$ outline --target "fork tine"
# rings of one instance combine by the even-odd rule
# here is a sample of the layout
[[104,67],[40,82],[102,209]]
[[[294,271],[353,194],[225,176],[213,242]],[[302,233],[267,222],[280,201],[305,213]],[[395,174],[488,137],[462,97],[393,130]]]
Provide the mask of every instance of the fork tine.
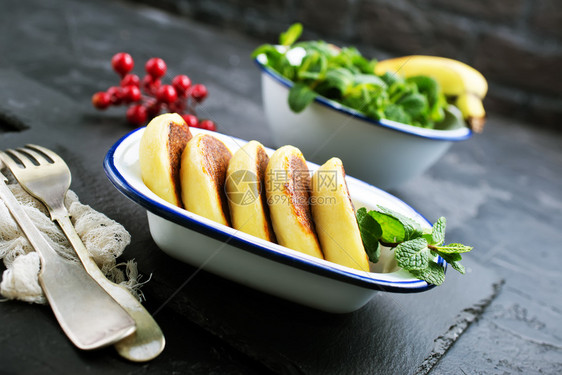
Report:
[[22,169],[22,168],[11,156],[7,154],[3,151],[0,151],[0,159],[4,162],[4,166],[9,169],[12,174],[14,174],[14,170],[17,172],[18,169]]
[[12,157],[6,153],[2,151],[0,151],[0,158],[4,163],[4,164],[7,168],[11,170],[15,168],[20,168],[22,167],[18,165]]
[[[4,154],[5,155],[4,160],[8,167],[12,170],[16,167],[20,168],[18,169],[33,167],[34,165],[28,156],[16,150],[12,149],[8,149]],[[15,159],[17,159],[21,164],[20,166]]]
[[39,164],[39,165],[46,164],[52,164],[51,160],[48,159],[42,154],[33,149],[33,148],[26,147],[24,148],[18,148],[17,151],[19,151],[26,155],[32,156]]
[[66,162],[57,154],[51,150],[44,147],[32,144],[27,144],[26,147],[28,149],[33,149],[39,151],[51,159],[53,162],[58,163],[65,164],[66,166]]

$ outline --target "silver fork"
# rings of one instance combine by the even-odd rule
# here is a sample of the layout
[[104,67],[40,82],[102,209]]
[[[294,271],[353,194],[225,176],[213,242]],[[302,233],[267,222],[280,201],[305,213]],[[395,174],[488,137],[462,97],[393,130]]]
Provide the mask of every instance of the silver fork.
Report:
[[69,339],[79,348],[85,350],[94,349],[114,343],[131,334],[134,329],[134,323],[124,310],[87,274],[79,262],[65,259],[58,254],[46,240],[36,227],[5,183],[6,179],[0,172],[0,197],[23,232],[40,257],[41,263],[41,269],[38,278],[47,299],[61,327]]
[[85,269],[99,284],[110,295],[128,312],[135,322],[136,328],[135,333],[115,344],[115,348],[120,355],[132,361],[140,362],[151,360],[161,353],[165,345],[164,335],[155,320],[135,297],[123,286],[113,283],[106,278],[88,252],[77,233],[70,219],[69,213],[64,205],[64,199],[71,183],[71,174],[69,168],[62,158],[50,150],[36,145],[26,145],[26,147],[0,153],[1,158],[24,189],[30,194],[42,202],[47,208],[53,221],[58,223],[76,252]]

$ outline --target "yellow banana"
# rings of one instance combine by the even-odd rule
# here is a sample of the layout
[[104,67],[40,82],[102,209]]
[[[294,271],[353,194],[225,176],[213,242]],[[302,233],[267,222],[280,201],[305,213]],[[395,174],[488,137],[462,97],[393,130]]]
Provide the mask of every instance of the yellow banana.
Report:
[[468,65],[456,60],[442,57],[418,55],[413,55],[385,60],[378,62],[375,69],[375,73],[380,75],[386,72],[397,73],[404,77],[409,77],[419,75],[424,75],[429,76],[438,81],[445,95],[450,96],[457,96],[467,92],[471,93],[482,99],[485,97],[488,89],[487,81],[481,73]]
[[455,105],[459,108],[468,124],[476,132],[482,131],[485,121],[485,111],[483,107],[482,100],[487,93],[488,87],[487,81],[479,71],[459,61],[447,58],[434,56],[412,55],[380,61],[376,64],[375,73],[380,75],[386,72],[395,73],[405,77],[424,75],[434,78],[439,84],[444,94],[450,97],[455,97]]
[[470,128],[476,132],[481,132],[484,126],[486,114],[482,102],[482,100],[478,97],[470,93],[465,93],[458,96],[455,102],[455,104],[459,109],[463,115],[463,117],[468,124]]

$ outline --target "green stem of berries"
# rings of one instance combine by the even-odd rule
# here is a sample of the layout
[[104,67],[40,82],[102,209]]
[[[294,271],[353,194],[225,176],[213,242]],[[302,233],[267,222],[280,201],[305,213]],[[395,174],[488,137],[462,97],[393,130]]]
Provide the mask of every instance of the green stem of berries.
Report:
[[441,216],[433,226],[430,231],[422,229],[418,223],[392,210],[378,206],[376,210],[369,211],[365,208],[360,208],[357,212],[357,218],[363,243],[370,261],[376,263],[380,256],[381,246],[391,247],[398,266],[420,279],[435,285],[441,285],[445,278],[444,267],[437,263],[435,259],[439,255],[453,268],[464,275],[466,269],[459,263],[462,259],[461,254],[471,251],[472,247],[457,243],[445,244],[445,233],[446,219]]
[[127,53],[121,52],[114,55],[111,60],[112,68],[121,78],[119,86],[113,86],[105,91],[96,92],[92,97],[92,105],[99,110],[104,110],[111,106],[128,105],[126,116],[129,123],[136,126],[144,125],[148,121],[163,111],[179,113],[190,127],[197,127],[214,131],[217,127],[211,119],[199,119],[196,114],[196,106],[202,103],[208,95],[208,90],[204,84],[193,84],[187,75],[178,75],[173,78],[171,84],[162,84],[162,78],[166,75],[167,65],[163,59],[154,57],[148,60],[145,65],[146,74],[141,81],[138,75],[131,73],[134,66],[134,59]]

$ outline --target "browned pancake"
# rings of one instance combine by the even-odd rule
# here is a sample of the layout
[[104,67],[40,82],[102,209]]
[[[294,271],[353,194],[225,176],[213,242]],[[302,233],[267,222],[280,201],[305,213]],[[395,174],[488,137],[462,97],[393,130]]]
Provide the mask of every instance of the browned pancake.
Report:
[[352,208],[354,208],[353,209],[355,213],[355,208],[349,192],[349,189],[347,184],[345,168],[344,167],[342,163],[341,168],[341,172],[344,180],[344,184],[347,197],[348,198]]
[[310,202],[311,179],[308,167],[303,159],[294,155],[290,155],[287,161],[288,163],[288,181],[285,185],[285,193],[293,202],[291,207],[295,216],[306,230],[316,236],[316,231],[314,226],[309,202]]
[[263,211],[263,215],[266,219],[266,222],[264,224],[264,231],[269,234],[271,242],[276,242],[275,234],[272,228],[271,220],[270,216],[269,207],[267,203],[267,197],[265,191],[265,176],[267,165],[269,161],[269,157],[263,147],[258,147],[257,151],[256,166],[258,186],[258,191],[260,192],[260,196],[262,203]]
[[182,154],[181,161],[180,176],[182,196],[182,200],[186,209],[192,212],[224,225],[230,226],[229,208],[224,189],[227,168],[231,157],[231,152],[219,139],[207,134],[196,134],[187,144]]
[[181,188],[179,172],[180,172],[181,156],[186,144],[192,137],[189,127],[186,123],[181,123],[170,121],[169,123],[168,130],[167,147],[171,169],[170,167],[171,176],[174,186],[174,191],[180,206],[183,207],[181,199]]
[[228,148],[218,139],[210,135],[204,135],[199,140],[199,146],[204,154],[203,167],[206,173],[211,177],[214,182],[217,193],[220,197],[221,201],[221,205],[226,217],[227,221],[230,222],[228,205],[224,187],[228,165],[232,154]]
[[176,114],[168,113],[157,116],[150,121],[143,133],[139,146],[139,162],[142,179],[148,188],[161,198],[172,204],[182,207],[180,179],[179,177],[181,160],[181,155],[187,143],[192,137],[191,133],[188,126],[180,115]]
[[[347,185],[342,161],[337,158],[332,158],[316,170],[312,177],[312,188],[311,195],[315,204],[311,205],[312,216],[325,259],[344,266],[367,272],[370,268],[367,255],[364,248],[359,228]],[[329,180],[324,178],[330,176]]]
[[283,146],[273,153],[268,164],[265,178],[266,182],[266,190],[272,224],[279,244],[315,257],[323,259],[311,212],[310,203],[311,177],[305,160],[300,150],[292,146]]
[[227,167],[231,157],[231,153],[221,141],[210,135],[204,135],[199,138],[199,142],[198,147],[202,150],[204,157],[203,162],[204,162],[203,166],[207,174],[211,176],[215,182],[216,186],[223,186],[225,180]]
[[256,140],[249,142],[236,151],[230,160],[228,168],[225,186],[230,210],[230,215],[232,227],[243,232],[274,243],[276,240],[270,220],[264,180],[269,159],[264,147]]

